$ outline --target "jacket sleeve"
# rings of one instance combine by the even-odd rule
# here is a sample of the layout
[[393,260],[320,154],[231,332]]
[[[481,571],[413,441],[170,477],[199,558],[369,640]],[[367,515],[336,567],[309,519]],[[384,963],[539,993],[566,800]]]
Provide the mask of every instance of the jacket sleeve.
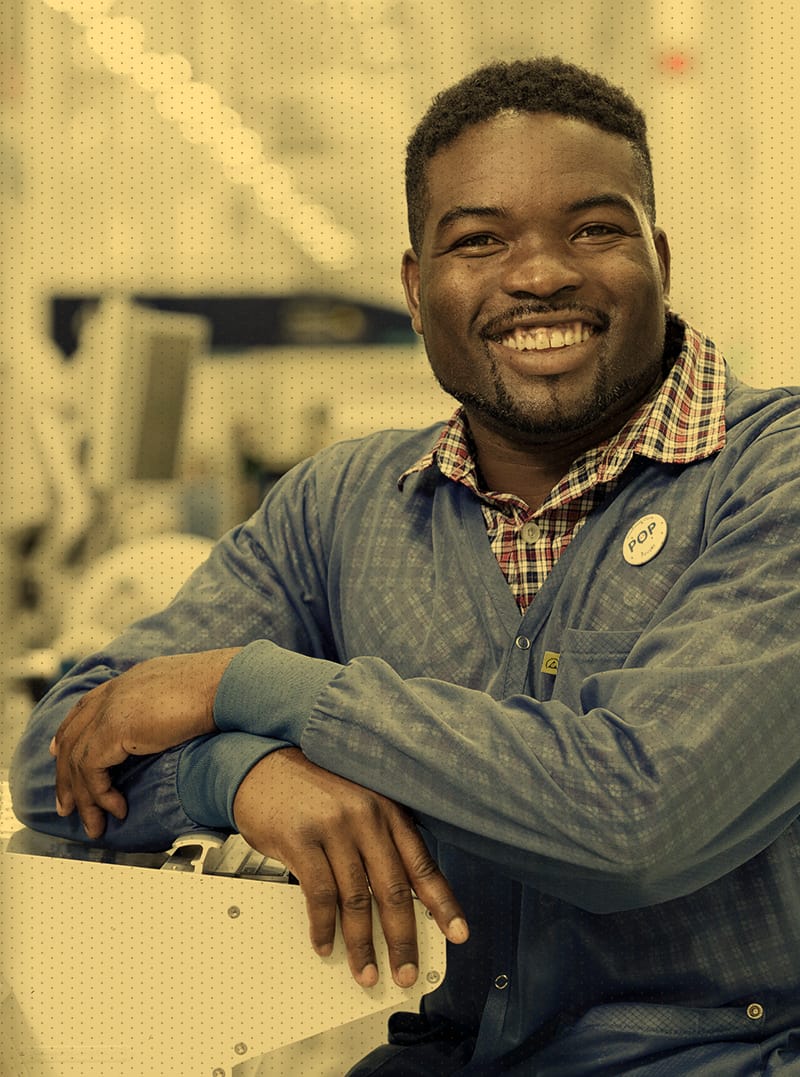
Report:
[[[235,715],[226,711],[227,684],[218,721],[223,726],[259,730],[298,744],[313,762],[408,805],[438,838],[495,863],[502,871],[592,911],[610,911],[662,902],[698,890],[762,851],[797,817],[800,800],[800,724],[795,717],[800,686],[800,484],[797,473],[798,429],[786,428],[760,437],[717,483],[708,512],[704,550],[679,578],[618,669],[588,668],[578,681],[573,704],[518,695],[503,699],[443,681],[401,677],[380,657],[355,658],[319,687],[313,660],[286,654],[270,643],[254,643],[242,652],[223,679],[241,677],[251,684],[278,682],[285,667],[298,687],[295,704],[286,698],[274,712],[243,702]],[[306,688],[298,667],[308,667]]]
[[[332,654],[313,482],[306,463],[284,478],[250,521],[225,536],[165,610],[134,625],[101,652],[76,665],[35,708],[15,752],[9,774],[14,811],[25,825],[62,837],[86,841],[77,813],[63,819],[55,813],[54,762],[48,751],[51,738],[73,704],[90,689],[149,657],[248,644],[254,638],[271,638],[291,651],[324,659]],[[101,845],[127,850],[164,849],[180,833],[201,827],[232,828],[232,801],[242,777],[266,753],[286,743],[277,739],[237,731],[193,741],[156,756],[132,757],[115,769],[114,782],[128,800],[128,817],[121,823],[109,817]]]

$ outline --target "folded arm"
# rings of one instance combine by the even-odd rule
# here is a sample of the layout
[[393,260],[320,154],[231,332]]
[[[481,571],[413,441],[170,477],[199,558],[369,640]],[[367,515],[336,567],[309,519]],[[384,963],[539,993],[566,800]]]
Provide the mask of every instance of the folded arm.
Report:
[[[725,490],[709,508],[706,546],[685,569],[617,669],[600,658],[576,674],[574,657],[565,646],[552,700],[522,694],[501,698],[440,679],[402,675],[384,658],[365,656],[340,665],[330,644],[268,632],[269,640],[249,642],[227,667],[216,696],[215,723],[221,734],[157,756],[156,768],[171,763],[179,801],[198,822],[233,822],[233,799],[245,776],[272,747],[290,742],[323,769],[406,805],[441,838],[577,905],[603,912],[666,900],[706,885],[762,850],[796,817],[800,797],[800,728],[794,718],[800,663],[800,501],[794,436],[778,445],[762,482],[751,460],[725,476]],[[306,563],[321,564],[306,548],[314,529],[290,536],[299,553],[291,572],[302,575]],[[298,594],[313,602],[315,580],[302,579],[292,587],[294,613]],[[238,745],[235,767],[224,759],[230,742]],[[324,609],[309,619],[324,625]]]

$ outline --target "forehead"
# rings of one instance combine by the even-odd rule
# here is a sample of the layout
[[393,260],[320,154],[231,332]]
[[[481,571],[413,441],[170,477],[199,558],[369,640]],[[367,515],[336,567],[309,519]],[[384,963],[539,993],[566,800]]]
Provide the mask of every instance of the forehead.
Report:
[[624,138],[607,132],[585,121],[548,113],[523,113],[508,111],[469,127],[431,158],[427,165],[428,221],[436,219],[454,205],[502,205],[533,197],[544,204],[566,204],[600,191],[612,191],[628,197],[638,206],[642,204],[641,169],[634,147]]

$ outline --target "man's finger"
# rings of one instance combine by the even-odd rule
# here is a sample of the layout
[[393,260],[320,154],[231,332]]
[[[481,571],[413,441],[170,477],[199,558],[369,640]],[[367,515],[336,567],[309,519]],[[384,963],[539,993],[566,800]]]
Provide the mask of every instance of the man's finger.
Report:
[[379,976],[373,938],[372,911],[372,895],[362,859],[355,844],[331,842],[326,850],[336,879],[342,936],[346,947],[351,972],[358,983],[364,987],[372,987],[377,983]]
[[329,956],[332,951],[335,938],[339,895],[332,869],[321,847],[315,844],[298,847],[290,856],[278,852],[279,857],[292,874],[297,878],[305,898],[309,923],[309,936],[315,952],[324,957]]
[[[77,811],[89,836],[96,837],[105,831],[106,812],[112,814],[115,818],[123,819],[127,813],[127,805],[123,796],[112,786],[109,772],[104,767],[96,770],[84,771],[73,774],[72,793]],[[102,820],[101,827],[98,820]]]
[[327,957],[331,952],[335,936],[338,892],[329,869],[326,878],[315,877],[305,883],[303,877],[291,868],[297,876],[305,895],[309,924],[309,932],[312,945],[317,953]]
[[[58,814],[64,816],[69,815],[75,808],[73,785],[76,747],[78,739],[92,720],[95,712],[94,706],[83,706],[79,709],[73,708],[55,735],[56,775],[55,781],[56,805]],[[84,695],[82,702],[89,697]]]
[[101,836],[105,829],[106,813],[111,813],[116,819],[124,819],[127,813],[127,804],[122,794],[112,786],[109,771],[103,767],[72,772],[72,795],[78,812],[88,836],[93,839]]
[[465,942],[469,936],[469,930],[465,915],[446,879],[430,854],[424,841],[412,822],[403,817],[393,828],[392,835],[411,885],[422,903],[429,911],[442,932],[450,942],[458,944]]
[[60,724],[51,742],[50,748],[51,754],[57,755],[62,744],[69,735],[75,736],[74,726],[78,729],[83,729],[100,701],[100,693],[106,684],[102,684],[81,696],[71,708]]
[[393,980],[401,987],[411,987],[417,980],[419,960],[413,893],[400,861],[395,852],[386,878],[379,874],[376,879],[375,870],[371,869],[372,888],[379,911],[381,926],[387,945]]
[[101,809],[94,805],[85,805],[78,808],[79,814],[85,831],[89,839],[94,840],[98,840],[104,834],[106,823],[106,815]]
[[111,785],[109,767],[123,761],[127,756],[118,744],[106,715],[96,707],[87,707],[71,724],[61,741],[56,759],[56,797],[59,814],[69,814],[77,805],[79,812],[90,804],[111,811],[116,818],[124,818],[126,811],[125,799]]
[[[102,768],[82,774],[84,798],[82,802],[93,804],[120,820],[124,819],[127,814],[127,803],[123,794],[112,785],[109,770]],[[76,793],[76,802],[78,797]]]

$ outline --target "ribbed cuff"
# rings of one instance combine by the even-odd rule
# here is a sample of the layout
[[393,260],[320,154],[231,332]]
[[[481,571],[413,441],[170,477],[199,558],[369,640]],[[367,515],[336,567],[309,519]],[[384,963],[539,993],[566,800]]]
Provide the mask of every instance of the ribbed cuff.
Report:
[[184,746],[178,766],[176,783],[179,798],[186,814],[199,825],[213,829],[235,830],[233,802],[242,780],[257,762],[272,751],[289,746],[285,742],[248,733],[230,732],[197,739]]
[[295,653],[266,640],[258,640],[245,647],[229,664],[219,684],[214,705],[214,720],[219,730],[251,733],[263,737],[272,737],[300,746],[304,729],[320,692],[343,668],[340,664]]

